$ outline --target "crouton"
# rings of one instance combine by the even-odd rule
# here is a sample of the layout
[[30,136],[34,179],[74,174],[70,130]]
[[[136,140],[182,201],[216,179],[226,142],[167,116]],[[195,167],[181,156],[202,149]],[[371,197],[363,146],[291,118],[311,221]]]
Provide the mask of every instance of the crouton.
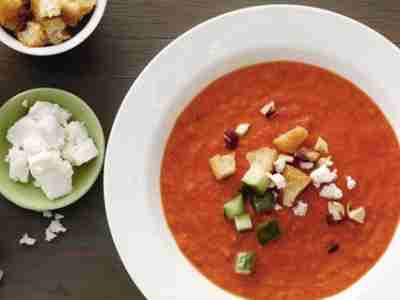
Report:
[[0,25],[12,31],[16,31],[23,30],[30,14],[29,7],[29,3],[25,0],[0,0]]
[[95,8],[96,4],[96,0],[62,0],[62,13],[64,21],[70,26],[76,26],[83,17],[88,14]]
[[250,164],[250,165],[257,164],[259,168],[263,170],[263,172],[272,172],[272,171],[274,167],[274,163],[277,159],[278,158],[278,154],[276,150],[266,147],[247,153],[246,157]]
[[41,24],[36,22],[28,22],[27,25],[26,29],[17,33],[17,37],[20,42],[29,47],[38,47],[43,46],[47,44],[47,37],[45,32]]
[[47,18],[51,18],[56,17],[61,15],[61,0],[31,0],[31,7],[34,17],[37,21]]
[[216,155],[212,157],[209,161],[210,166],[213,173],[217,180],[221,180],[226,178],[234,174],[236,170],[236,166],[235,155],[233,152],[232,154],[222,155]]
[[283,197],[282,202],[285,206],[289,207],[293,206],[297,196],[310,184],[311,180],[309,176],[298,169],[294,167],[287,165],[283,173],[287,183],[286,187],[282,190],[283,192]]
[[281,135],[273,140],[273,143],[280,151],[288,153],[295,153],[296,151],[299,147],[306,139],[308,136],[308,130],[302,127],[298,126],[293,129]]
[[61,17],[55,17],[57,18],[47,19],[42,21],[41,23],[47,35],[49,42],[54,45],[62,43],[62,42],[71,38],[71,34],[67,31],[66,26],[67,28],[66,24]]

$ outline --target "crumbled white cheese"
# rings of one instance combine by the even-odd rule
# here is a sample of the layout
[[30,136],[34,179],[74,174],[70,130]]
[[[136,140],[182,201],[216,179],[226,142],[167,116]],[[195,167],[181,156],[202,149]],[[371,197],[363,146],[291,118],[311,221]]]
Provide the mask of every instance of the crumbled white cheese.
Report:
[[242,136],[246,135],[251,125],[248,123],[242,123],[238,125],[235,130],[236,134],[242,137]]
[[299,165],[301,169],[306,170],[310,170],[314,167],[314,163],[310,162],[300,162]]
[[278,173],[272,175],[270,174],[269,173],[269,177],[271,180],[275,185],[277,189],[284,189],[287,185],[287,184],[286,180],[284,176]]
[[277,157],[279,158],[274,162],[275,171],[278,173],[282,173],[283,172],[285,168],[287,163],[293,163],[294,161],[294,157],[292,156],[281,154]]
[[53,217],[53,213],[50,211],[43,211],[42,213],[43,217],[48,218],[52,218]]
[[329,199],[333,199],[337,200],[342,198],[343,197],[343,193],[342,190],[333,183],[332,183],[328,185],[327,185],[322,188],[320,192],[320,196]]
[[51,232],[49,228],[46,228],[45,233],[45,241],[50,242],[56,238],[58,236],[52,232]]
[[67,161],[62,160],[58,151],[44,151],[29,158],[29,165],[32,175],[40,185],[41,188],[49,199],[55,199],[66,195],[72,191],[72,180],[73,170],[71,164]]
[[58,104],[54,104],[49,102],[38,101],[30,108],[29,113],[29,115],[32,119],[37,120],[41,120],[41,119],[50,115],[55,116],[59,123],[65,125],[72,115],[67,111],[59,106]]
[[359,207],[359,208],[352,210],[349,212],[348,213],[348,217],[353,220],[359,223],[364,223],[366,215],[366,211],[364,207]]
[[318,160],[318,166],[326,165],[328,167],[334,166],[333,165],[332,157],[330,156],[328,157],[323,157]]
[[54,215],[54,219],[56,220],[60,220],[64,218],[64,215],[57,213]]
[[296,206],[292,208],[293,212],[296,216],[300,216],[302,217],[306,215],[308,208],[308,204],[302,201],[298,201],[297,205]]
[[61,233],[63,233],[67,231],[67,230],[60,221],[61,220],[52,220],[48,228],[51,232],[56,234]]
[[276,211],[279,211],[283,209],[283,208],[280,204],[276,203],[274,207],[275,212]]
[[89,139],[77,145],[75,145],[67,144],[63,151],[63,157],[67,160],[74,166],[80,166],[93,159],[98,155],[98,151],[92,139]]
[[22,150],[18,148],[20,147],[13,146],[9,151],[8,155],[6,156],[6,160],[9,164],[9,177],[13,180],[17,182],[21,182],[26,183],[29,181],[29,176],[28,155]]
[[71,114],[56,104],[38,101],[29,109],[28,114],[17,121],[7,132],[7,140],[13,145],[5,159],[9,164],[9,174],[10,178],[16,181],[25,182],[29,182],[29,172],[34,178],[34,185],[41,188],[49,199],[53,199],[64,196],[72,191],[72,165],[79,166],[95,158],[98,154],[97,148],[93,141],[90,137],[84,124],[80,122],[75,121],[68,123]]
[[275,112],[276,108],[275,107],[275,103],[276,102],[272,101],[263,106],[260,110],[261,114],[264,114],[262,115],[266,116],[274,112]]
[[351,176],[347,176],[346,179],[347,188],[350,190],[354,189],[357,185],[357,183]]
[[328,211],[331,216],[332,216],[333,220],[337,221],[341,221],[343,219],[345,214],[345,210],[344,206],[340,203],[335,201],[329,201],[328,204]]
[[331,171],[328,167],[328,166],[324,164],[310,173],[310,178],[312,179],[314,186],[318,187],[322,184],[326,183],[330,183],[335,180],[337,179],[337,170]]
[[22,237],[21,239],[20,237],[19,244],[22,245],[32,246],[36,243],[36,239],[29,237],[29,236],[26,232]]

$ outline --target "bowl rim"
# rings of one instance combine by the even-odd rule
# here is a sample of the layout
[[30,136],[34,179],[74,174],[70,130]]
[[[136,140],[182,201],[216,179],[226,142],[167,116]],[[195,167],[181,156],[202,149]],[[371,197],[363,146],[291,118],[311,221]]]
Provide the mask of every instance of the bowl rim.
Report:
[[[128,226],[123,222],[125,214],[119,214],[121,207],[117,208],[115,203],[122,203],[125,199],[122,193],[117,191],[123,186],[116,184],[114,176],[118,175],[115,170],[111,172],[114,159],[118,160],[117,156],[126,151],[116,151],[116,145],[121,137],[120,128],[123,122],[126,123],[127,119],[126,111],[131,111],[132,104],[131,98],[137,95],[144,86],[153,86],[147,83],[148,77],[156,71],[161,71],[157,63],[167,57],[167,53],[180,50],[184,44],[184,41],[188,43],[192,35],[207,28],[211,25],[219,26],[219,21],[224,18],[248,13],[254,11],[272,8],[283,9],[292,9],[298,12],[309,11],[324,16],[334,17],[342,23],[356,27],[365,32],[374,40],[385,46],[385,48],[399,56],[400,52],[399,48],[383,35],[364,24],[358,21],[336,12],[330,10],[309,6],[302,5],[273,4],[248,7],[233,11],[211,18],[180,35],[159,52],[148,64],[134,82],[128,91],[115,118],[109,138],[109,143],[106,153],[104,176],[104,196],[107,219],[113,241],[122,262],[128,274],[145,296],[152,299],[182,299],[172,294],[170,298],[166,297],[159,297],[163,287],[154,290],[154,281],[149,280],[147,275],[142,268],[140,260],[135,260],[132,258],[144,249],[128,249],[130,234],[134,230],[135,226]],[[158,234],[160,232],[142,231],[143,223],[142,227],[137,230],[139,237],[151,235],[151,233]],[[138,183],[134,185],[145,184],[132,175],[130,182],[132,184],[135,179]],[[154,254],[151,250],[151,245],[146,245],[146,255]],[[229,294],[229,298],[225,293],[222,299],[237,299],[235,295]],[[333,299],[348,299],[342,296],[335,295]],[[358,288],[352,295],[360,295],[360,289]],[[146,151],[145,147],[138,147],[139,150]],[[135,240],[137,245],[143,242]],[[157,115],[150,115],[157,120]],[[119,200],[115,198],[119,196],[123,199]],[[123,147],[129,148],[124,142]],[[132,192],[131,198],[136,198]],[[183,263],[188,260],[186,258],[181,262]],[[127,226],[131,230],[124,230]],[[121,172],[123,176],[127,172]],[[190,262],[189,267],[193,267]],[[166,249],[165,252],[172,249]],[[181,290],[187,290],[185,287]],[[178,250],[181,255],[183,254]]]
[[100,139],[97,146],[99,151],[99,155],[100,161],[96,165],[95,171],[86,185],[80,189],[78,193],[66,201],[57,203],[57,200],[49,207],[38,208],[37,206],[28,204],[31,202],[21,201],[11,195],[0,185],[0,194],[9,201],[22,208],[35,211],[56,210],[71,205],[79,200],[88,192],[98,179],[101,173],[103,167],[105,155],[105,139],[104,130],[96,114],[91,108],[83,99],[72,93],[65,90],[54,88],[42,87],[44,88],[35,88],[20,92],[5,102],[3,104],[0,108],[0,113],[8,106],[13,104],[14,101],[18,101],[23,96],[28,94],[42,91],[63,94],[70,98],[74,98],[77,103],[85,110],[89,112],[96,123],[100,134]]
[[47,46],[34,48],[25,46],[9,33],[0,25],[0,42],[1,42],[10,48],[18,52],[29,55],[34,56],[50,56],[60,54],[70,50],[76,47],[86,40],[94,31],[99,24],[105,12],[108,0],[97,0],[96,6],[86,25],[75,35],[69,40],[58,45]]

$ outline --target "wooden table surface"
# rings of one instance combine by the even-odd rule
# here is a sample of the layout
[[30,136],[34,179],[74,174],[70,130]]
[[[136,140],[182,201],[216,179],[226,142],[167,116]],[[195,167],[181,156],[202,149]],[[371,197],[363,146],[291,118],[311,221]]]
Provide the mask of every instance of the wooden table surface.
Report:
[[[397,44],[400,44],[400,6],[397,0],[355,0],[351,1],[323,0],[292,1],[236,0],[110,0],[104,19],[96,31],[84,44],[68,53],[52,58],[38,58],[21,55],[0,44],[0,104],[18,92],[37,87],[55,87],[68,90],[84,98],[98,115],[108,136],[116,113],[127,90],[151,58],[173,39],[193,26],[219,14],[248,6],[275,3],[305,4],[333,10],[359,20],[382,33]],[[0,268],[6,272],[0,286],[0,300],[110,300],[140,300],[145,299],[128,276],[121,263],[112,241],[107,223],[103,200],[102,181],[100,178],[89,193],[76,204],[61,211],[65,215],[64,224],[69,230],[66,234],[51,244],[43,242],[44,230],[49,221],[37,214],[19,208],[0,198],[0,220],[2,228],[0,235]],[[38,244],[31,248],[21,247],[17,241],[25,231],[39,239]],[[142,99],[138,99],[138,110]]]

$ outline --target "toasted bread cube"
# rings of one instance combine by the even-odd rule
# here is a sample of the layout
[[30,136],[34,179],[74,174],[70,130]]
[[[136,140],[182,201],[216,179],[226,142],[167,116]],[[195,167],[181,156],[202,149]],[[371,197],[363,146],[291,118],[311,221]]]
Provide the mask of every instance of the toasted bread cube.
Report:
[[314,147],[314,150],[319,152],[320,153],[325,155],[329,154],[329,149],[328,144],[322,137],[318,137],[317,141]]
[[231,154],[223,155],[216,155],[212,157],[209,161],[210,166],[213,173],[217,180],[221,180],[226,178],[234,174],[236,170],[235,152]]
[[34,16],[37,21],[47,18],[51,18],[56,17],[61,15],[61,0],[31,0],[31,5],[32,11]]
[[273,143],[280,151],[288,153],[295,153],[301,144],[305,141],[308,136],[308,130],[303,127],[298,126],[293,129],[285,133],[274,139]]
[[293,206],[297,196],[310,184],[311,180],[309,176],[298,169],[289,165],[287,165],[282,175],[286,178],[287,185],[283,190],[283,199],[282,201],[285,206],[289,207]]
[[26,0],[0,0],[0,25],[10,30],[15,31],[22,30],[25,25],[27,18],[29,14],[29,11],[26,5]]
[[83,17],[88,14],[95,8],[96,4],[96,0],[62,0],[62,12],[64,20],[69,26],[76,26]]
[[265,147],[254,151],[250,152],[247,153],[246,157],[250,164],[251,165],[257,164],[259,168],[263,170],[265,172],[271,173],[274,167],[274,163],[277,159],[278,157],[278,153],[275,149],[267,148],[269,147]]
[[67,28],[66,24],[61,17],[57,17],[55,18],[47,19],[42,21],[41,23],[47,35],[49,42],[54,45],[59,44],[71,38],[71,34],[67,31],[66,26]]
[[36,22],[28,22],[25,30],[17,33],[17,37],[20,42],[29,47],[38,47],[45,46],[47,43],[47,37],[45,32],[41,24]]

